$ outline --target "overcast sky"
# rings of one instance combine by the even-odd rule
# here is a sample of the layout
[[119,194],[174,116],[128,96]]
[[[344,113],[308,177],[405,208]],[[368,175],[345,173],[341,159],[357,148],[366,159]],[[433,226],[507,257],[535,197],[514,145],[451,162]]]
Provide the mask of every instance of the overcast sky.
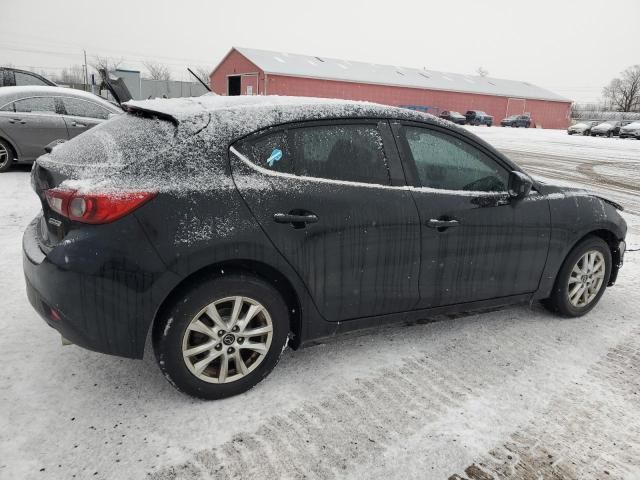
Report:
[[640,63],[640,0],[591,1],[545,0],[514,1],[510,0],[384,1],[323,0],[310,2],[299,0],[238,0],[234,1],[162,0],[110,0],[106,2],[75,0],[0,0],[2,23],[0,30],[0,63],[30,68],[59,70],[66,66],[82,63],[82,50],[86,49],[89,60],[95,55],[121,57],[126,68],[141,69],[141,60],[150,59],[167,63],[177,79],[186,78],[185,66],[214,67],[232,46],[240,46],[471,74],[481,66],[495,77],[528,81],[578,101],[596,101],[599,97],[603,86],[628,66]]

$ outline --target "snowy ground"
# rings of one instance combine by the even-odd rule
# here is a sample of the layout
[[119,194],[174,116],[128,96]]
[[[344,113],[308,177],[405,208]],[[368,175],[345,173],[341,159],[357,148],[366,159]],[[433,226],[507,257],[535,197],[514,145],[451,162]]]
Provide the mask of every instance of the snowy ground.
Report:
[[[269,378],[247,394],[217,402],[200,402],[179,394],[165,381],[151,360],[133,361],[92,353],[73,346],[61,347],[59,338],[29,307],[24,292],[20,253],[21,232],[39,208],[25,169],[0,175],[0,246],[0,285],[3,313],[0,317],[0,479],[137,478],[170,479],[374,478],[439,479],[640,479],[640,296],[640,252],[629,252],[617,285],[606,293],[597,309],[583,319],[560,319],[536,305],[515,307],[452,319],[389,327],[341,337],[302,351],[287,353]],[[639,188],[640,142],[614,139],[569,137],[564,132],[479,127],[473,129],[536,174],[593,187],[628,206],[627,220],[632,224],[631,244],[640,245]]]

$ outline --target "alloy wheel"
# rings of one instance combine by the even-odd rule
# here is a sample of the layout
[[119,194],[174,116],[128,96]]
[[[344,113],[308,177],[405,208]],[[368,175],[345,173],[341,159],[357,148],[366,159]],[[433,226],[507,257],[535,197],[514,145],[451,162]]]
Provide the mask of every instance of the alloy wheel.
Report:
[[590,304],[596,297],[603,286],[605,273],[605,259],[602,253],[596,250],[590,250],[583,254],[578,260],[571,271],[568,282],[567,292],[570,303],[575,307],[582,308]]
[[192,319],[185,331],[182,344],[182,353],[185,364],[191,373],[201,380],[210,383],[229,383],[239,380],[249,374],[262,363],[270,349],[273,336],[273,324],[270,314],[264,306],[255,300],[244,296],[222,298],[206,306]]
[[11,159],[10,160],[10,155],[8,150],[1,142],[0,144],[0,168],[4,167]]

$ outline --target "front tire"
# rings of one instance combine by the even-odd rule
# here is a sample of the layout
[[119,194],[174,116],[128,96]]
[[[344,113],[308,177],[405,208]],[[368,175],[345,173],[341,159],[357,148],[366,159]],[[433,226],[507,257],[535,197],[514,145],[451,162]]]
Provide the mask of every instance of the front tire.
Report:
[[603,295],[610,278],[612,261],[611,252],[606,242],[599,237],[588,236],[573,248],[565,260],[557,276],[551,296],[542,303],[549,309],[566,317],[576,317],[584,315],[593,309]]
[[288,309],[277,290],[259,278],[243,274],[233,274],[209,279],[185,291],[165,312],[154,327],[154,349],[157,361],[165,377],[178,389],[189,395],[208,400],[219,399],[239,394],[249,390],[267,376],[278,362],[286,343],[289,332],[289,322]]

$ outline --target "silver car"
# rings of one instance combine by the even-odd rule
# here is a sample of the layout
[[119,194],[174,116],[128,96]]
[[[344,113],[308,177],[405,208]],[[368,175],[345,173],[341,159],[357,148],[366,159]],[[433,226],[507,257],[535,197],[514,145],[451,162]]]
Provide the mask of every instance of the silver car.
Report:
[[85,92],[66,88],[45,86],[27,86],[23,87],[4,87],[0,89],[0,173],[10,169],[14,162],[30,163],[45,152],[45,146],[57,140],[68,140],[115,115],[122,113],[121,109],[98,96]]

